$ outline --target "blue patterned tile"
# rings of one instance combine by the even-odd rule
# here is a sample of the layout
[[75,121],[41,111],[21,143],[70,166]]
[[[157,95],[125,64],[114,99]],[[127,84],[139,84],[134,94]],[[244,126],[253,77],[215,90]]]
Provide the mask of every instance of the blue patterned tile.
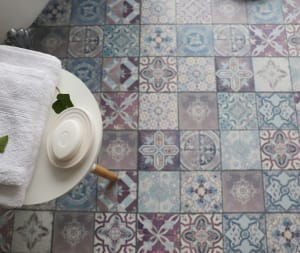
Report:
[[221,131],[221,139],[222,161],[222,168],[225,170],[250,170],[261,169],[260,152],[260,147],[259,140],[258,131]]
[[290,57],[289,59],[290,73],[292,82],[293,90],[296,91],[300,91],[300,57]]
[[257,105],[259,125],[260,128],[265,129],[283,128],[290,129],[297,128],[296,116],[295,105],[292,94],[286,93],[257,93]]
[[72,25],[95,25],[104,24],[105,12],[105,0],[73,0],[72,9],[72,17],[71,21]]
[[141,23],[144,24],[171,24],[175,22],[175,0],[170,0],[166,1],[162,0],[142,0],[142,6],[141,13],[142,11],[141,19]]
[[265,204],[266,210],[269,212],[281,212],[300,211],[300,171],[287,171],[273,172],[269,172],[264,172]]
[[237,253],[243,252],[244,253],[266,253],[267,251],[266,245],[265,226],[265,218],[263,214],[248,214],[244,213],[242,214],[225,214],[223,217],[224,244],[224,252]]
[[139,26],[133,25],[106,25],[104,28],[105,43],[104,44],[103,54],[105,57],[122,56],[139,56]]
[[219,120],[219,127],[224,130],[235,129],[257,129],[256,106],[255,95],[251,93],[219,93],[218,96]]
[[176,54],[176,26],[158,25],[141,25],[141,45],[140,52],[141,56],[172,56]]
[[140,186],[139,191],[138,202],[139,212],[161,212],[163,213],[168,212],[170,213],[175,212],[179,212],[180,201],[179,192],[179,172],[151,172],[139,171],[139,182],[138,182]]
[[107,1],[106,12],[106,23],[109,24],[139,24],[140,22],[140,0],[109,0]]
[[66,62],[66,69],[70,71],[70,72],[74,74],[85,83],[92,93],[93,92],[99,92],[100,90],[101,76],[101,71],[98,71],[102,68],[101,59],[95,58],[82,58],[78,59],[68,59]]
[[209,25],[187,25],[183,26],[177,26],[177,56],[209,56],[213,55],[214,50],[213,49],[213,42],[212,27]]

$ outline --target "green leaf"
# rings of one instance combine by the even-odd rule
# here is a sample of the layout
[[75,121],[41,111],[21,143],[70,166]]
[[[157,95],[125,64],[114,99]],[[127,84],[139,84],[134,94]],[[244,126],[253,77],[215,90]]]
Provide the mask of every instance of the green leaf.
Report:
[[1,137],[0,138],[0,153],[4,153],[5,149],[9,139],[8,135],[5,136]]
[[70,98],[70,95],[68,94],[64,94],[60,93],[57,95],[57,99],[52,105],[53,110],[58,114],[62,112],[63,111],[68,108],[73,107],[73,104]]

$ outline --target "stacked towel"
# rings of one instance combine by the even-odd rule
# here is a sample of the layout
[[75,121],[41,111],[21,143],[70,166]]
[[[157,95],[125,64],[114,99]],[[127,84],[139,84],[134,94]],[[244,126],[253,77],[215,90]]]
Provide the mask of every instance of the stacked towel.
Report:
[[14,207],[21,206],[24,201],[27,188],[31,180],[34,170],[40,144],[48,113],[55,96],[55,88],[58,83],[61,72],[61,62],[55,57],[38,52],[7,46],[0,46],[0,136],[9,135],[9,140],[5,152],[0,155],[0,205]]

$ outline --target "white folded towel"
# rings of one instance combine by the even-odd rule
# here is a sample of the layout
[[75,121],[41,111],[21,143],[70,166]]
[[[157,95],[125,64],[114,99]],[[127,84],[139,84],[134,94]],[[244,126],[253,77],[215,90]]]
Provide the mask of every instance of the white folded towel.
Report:
[[7,46],[0,46],[0,136],[9,135],[9,140],[4,153],[0,154],[0,204],[7,206],[21,206],[24,201],[27,188],[31,180],[34,170],[40,144],[48,113],[54,99],[55,91],[55,87],[58,83],[61,72],[61,63],[56,57],[38,52]]

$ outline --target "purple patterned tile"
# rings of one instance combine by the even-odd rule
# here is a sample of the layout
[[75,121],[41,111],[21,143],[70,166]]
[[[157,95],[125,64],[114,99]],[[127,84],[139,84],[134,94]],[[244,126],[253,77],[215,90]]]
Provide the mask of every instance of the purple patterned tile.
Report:
[[287,24],[299,23],[300,21],[300,0],[283,0],[282,7],[284,18],[284,22]]
[[216,94],[212,93],[180,93],[179,96],[178,107],[179,105],[179,125],[181,129],[218,129],[217,111]]
[[106,23],[109,24],[139,24],[140,20],[140,0],[133,0],[129,1],[125,0],[109,0],[107,1],[106,14]]
[[234,171],[228,171],[222,173],[223,193],[223,208],[225,212],[262,212],[264,211],[264,205],[262,184],[262,175],[260,171],[254,172],[250,172],[246,171],[240,172]]
[[287,25],[286,28],[287,38],[288,42],[289,54],[291,56],[300,56],[300,25]]
[[11,252],[11,248],[13,229],[14,215],[13,210],[9,210],[0,208],[0,252],[6,253]]
[[138,107],[138,93],[102,93],[100,96],[100,106],[102,114],[103,120],[103,125],[104,129],[137,129]]
[[53,246],[53,253],[62,253],[60,252],[68,253],[72,253],[91,252],[93,248],[92,241],[93,243],[93,235],[94,213],[72,213],[58,212],[55,216],[54,223]]

